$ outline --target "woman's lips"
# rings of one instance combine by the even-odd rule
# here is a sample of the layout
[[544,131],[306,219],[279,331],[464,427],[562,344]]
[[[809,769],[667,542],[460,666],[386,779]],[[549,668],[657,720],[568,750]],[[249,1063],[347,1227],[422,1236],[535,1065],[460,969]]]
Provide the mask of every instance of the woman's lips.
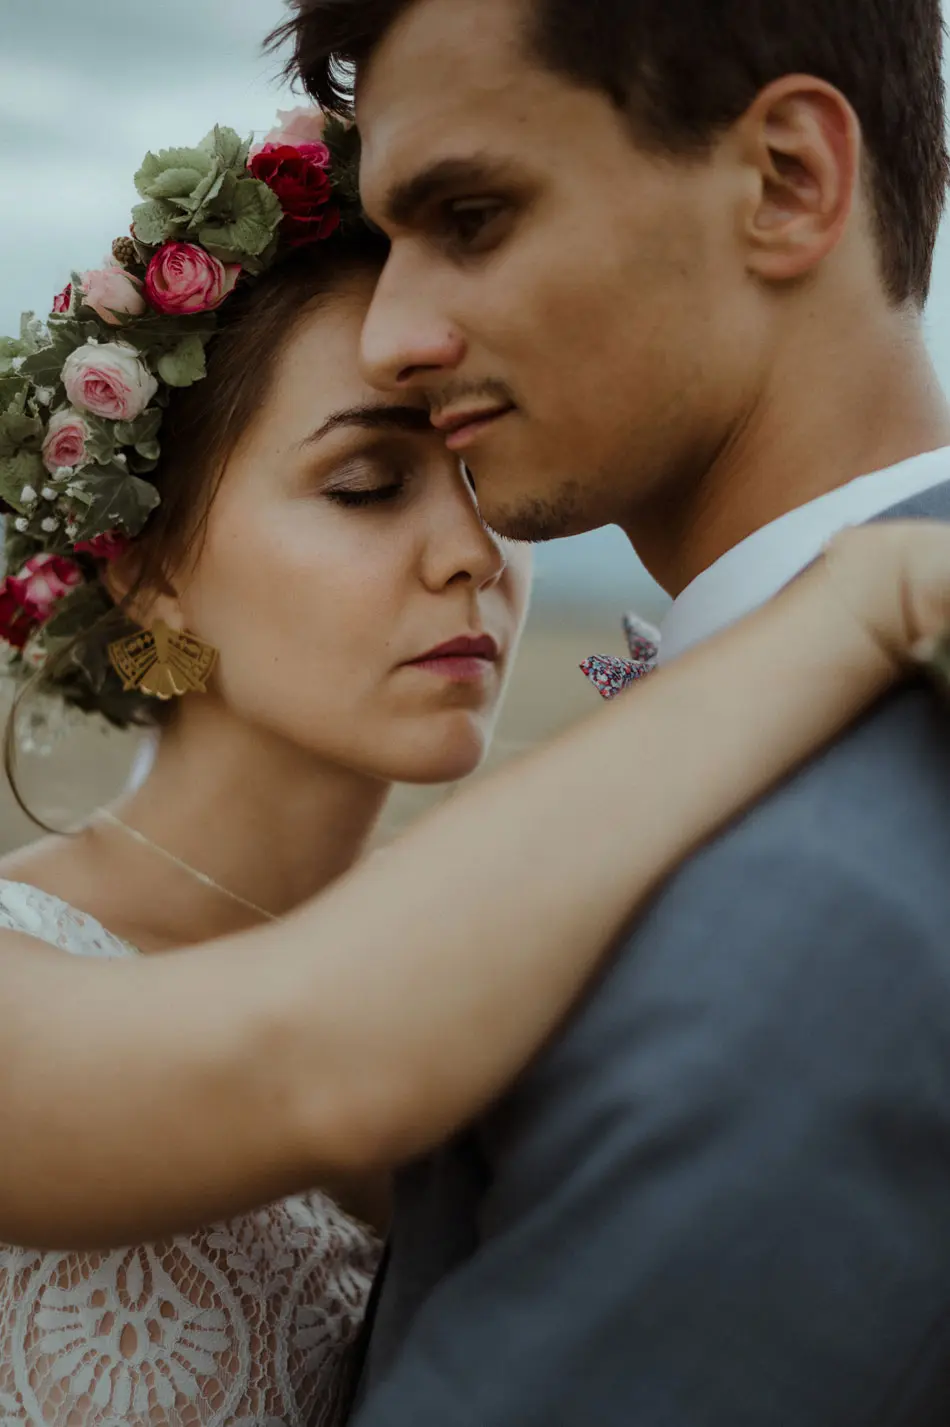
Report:
[[490,673],[494,666],[492,662],[483,658],[468,656],[441,656],[441,657],[417,661],[409,666],[456,683],[474,683],[482,680]]
[[406,667],[417,669],[456,683],[476,682],[485,678],[499,659],[498,647],[493,637],[485,635],[476,637],[465,636],[434,648],[415,660],[409,661]]

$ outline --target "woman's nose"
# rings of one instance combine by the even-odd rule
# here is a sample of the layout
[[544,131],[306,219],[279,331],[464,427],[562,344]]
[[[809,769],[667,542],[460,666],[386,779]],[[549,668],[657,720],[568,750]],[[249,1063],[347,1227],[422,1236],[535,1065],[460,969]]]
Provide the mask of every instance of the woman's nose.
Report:
[[449,496],[440,506],[439,517],[432,522],[425,552],[424,579],[431,589],[442,589],[453,583],[469,583],[478,589],[488,588],[502,578],[509,562],[501,541],[484,525],[468,482],[460,472]]

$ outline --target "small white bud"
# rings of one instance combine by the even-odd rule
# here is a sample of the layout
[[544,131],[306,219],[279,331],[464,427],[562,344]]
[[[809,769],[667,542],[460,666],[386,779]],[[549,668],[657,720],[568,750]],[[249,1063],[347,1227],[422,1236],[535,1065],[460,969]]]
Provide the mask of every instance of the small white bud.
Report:
[[43,488],[41,493],[43,498],[48,501],[53,501],[58,499],[58,492],[51,487],[48,486]]
[[47,533],[52,533],[56,531],[60,528],[60,521],[54,517],[48,517],[41,522],[41,529]]
[[34,488],[26,484],[21,491],[21,499],[24,504],[33,504],[37,499],[37,494]]
[[25,533],[29,527],[29,523],[27,519],[23,517],[17,517],[14,522],[15,528],[19,533]]
[[53,388],[43,387],[37,387],[35,393],[36,399],[39,404],[46,406],[50,405],[53,399],[54,392]]

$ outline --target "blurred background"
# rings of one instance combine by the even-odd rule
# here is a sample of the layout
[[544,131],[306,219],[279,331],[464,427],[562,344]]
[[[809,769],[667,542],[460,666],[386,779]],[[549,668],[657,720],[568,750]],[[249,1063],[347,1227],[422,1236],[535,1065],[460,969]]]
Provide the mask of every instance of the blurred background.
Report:
[[[278,110],[303,102],[281,85],[277,60],[261,55],[261,40],[284,16],[282,0],[166,0],[160,5],[140,5],[118,0],[0,0],[0,332],[15,332],[24,308],[44,315],[73,270],[98,267],[136,200],[132,179],[147,149],[195,143],[217,122],[242,132],[268,131]],[[520,665],[514,678],[493,758],[506,757],[593,708],[597,696],[576,669],[581,658],[593,652],[624,653],[619,619],[628,607],[655,621],[668,603],[637,562],[618,529],[539,548],[534,605]],[[139,753],[135,741],[90,725],[73,733],[48,756],[24,758],[23,787],[31,806],[58,824],[73,821],[120,791]],[[928,319],[929,334],[942,378],[950,390],[950,230],[947,224],[942,237]],[[4,784],[0,788],[0,853],[37,834],[16,807]],[[386,831],[406,820],[436,794],[401,789],[393,803]],[[6,691],[0,691],[0,718],[6,718]]]

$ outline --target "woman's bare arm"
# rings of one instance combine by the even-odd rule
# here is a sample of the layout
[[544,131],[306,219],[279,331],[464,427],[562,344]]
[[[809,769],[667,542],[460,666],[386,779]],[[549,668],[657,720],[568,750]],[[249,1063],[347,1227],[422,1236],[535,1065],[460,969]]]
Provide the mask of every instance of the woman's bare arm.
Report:
[[950,527],[917,524],[856,531],[835,546],[837,591],[823,561],[768,607],[669,667],[549,745],[465,791],[414,826],[401,840],[280,924],[190,950],[125,962],[74,960],[25,936],[0,935],[0,1144],[0,1239],[51,1247],[112,1245],[182,1231],[334,1177],[398,1162],[431,1147],[496,1096],[553,1032],[631,913],[690,851],[843,728],[898,677],[897,656],[950,623]]

